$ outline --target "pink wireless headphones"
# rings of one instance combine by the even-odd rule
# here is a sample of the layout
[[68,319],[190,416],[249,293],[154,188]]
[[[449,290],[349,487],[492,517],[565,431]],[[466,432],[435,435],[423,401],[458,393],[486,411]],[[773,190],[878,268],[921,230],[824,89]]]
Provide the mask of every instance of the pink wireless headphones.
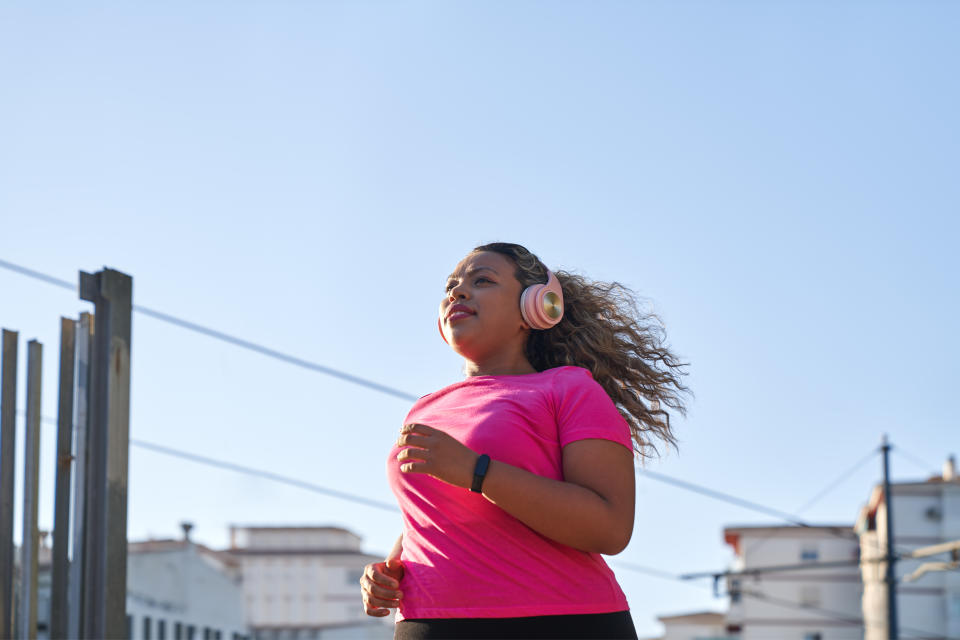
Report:
[[[562,289],[558,278],[547,268],[548,281],[544,284],[537,284],[529,286],[522,292],[520,300],[520,308],[523,319],[531,328],[542,330],[549,329],[561,321],[564,309]],[[438,329],[445,342],[448,342],[443,332],[442,318],[438,318]]]
[[520,301],[521,311],[524,321],[533,328],[542,330],[550,328],[559,323],[563,315],[563,297],[561,285],[553,273],[547,269],[548,280],[546,284],[538,284],[529,286],[523,291]]

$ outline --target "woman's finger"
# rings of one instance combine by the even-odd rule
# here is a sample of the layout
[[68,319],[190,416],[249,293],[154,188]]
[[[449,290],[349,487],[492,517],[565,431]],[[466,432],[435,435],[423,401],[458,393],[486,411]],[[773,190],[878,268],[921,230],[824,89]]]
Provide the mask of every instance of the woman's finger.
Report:
[[394,576],[386,572],[389,570],[385,569],[381,572],[375,572],[373,582],[384,586],[388,588],[392,588],[396,589],[399,588],[399,578],[403,576]]
[[398,589],[383,586],[373,582],[367,582],[363,587],[364,592],[368,594],[372,597],[387,601],[396,601],[402,599],[402,592]]
[[369,574],[365,574],[361,577],[360,584],[366,589],[366,584],[376,584],[388,589],[397,589],[400,585],[395,579],[388,575],[374,569]]
[[425,436],[417,434],[410,433],[401,435],[398,440],[398,446],[410,446],[422,448],[427,448],[430,442],[429,438]]
[[428,469],[426,462],[416,462],[402,461],[400,467],[400,471],[404,473],[426,473]]
[[363,585],[364,579],[374,580],[374,576],[379,573],[378,569],[381,570],[385,568],[385,562],[378,563],[372,563],[365,566],[363,573],[359,582]]
[[411,423],[403,426],[401,430],[401,434],[414,433],[418,433],[424,435],[432,435],[438,432],[438,430],[426,425],[415,423]]
[[364,608],[368,616],[369,615],[381,617],[388,615],[392,613],[391,609],[396,609],[396,606],[388,607],[382,607],[371,604],[364,602]]
[[363,600],[366,606],[373,608],[397,608],[399,605],[399,599],[391,599],[374,597],[365,592]]
[[423,461],[427,460],[427,454],[426,450],[420,449],[404,449],[397,454],[397,460],[402,462],[409,460]]
[[366,566],[363,574],[360,580],[360,584],[364,585],[365,581],[382,585],[389,588],[394,588],[399,586],[398,581],[385,572],[386,568],[385,562],[380,562],[371,564]]

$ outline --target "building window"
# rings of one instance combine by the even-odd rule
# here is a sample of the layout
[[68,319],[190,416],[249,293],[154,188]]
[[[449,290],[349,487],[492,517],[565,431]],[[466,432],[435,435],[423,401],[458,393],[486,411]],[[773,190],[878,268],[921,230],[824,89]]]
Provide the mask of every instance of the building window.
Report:
[[208,627],[204,627],[203,632],[203,640],[213,640],[212,635],[212,629]]
[[822,634],[819,632],[808,632],[803,635],[803,640],[822,640]]
[[151,640],[151,618],[148,616],[144,616],[143,621],[143,635],[142,633],[143,640]]
[[166,621],[162,619],[158,619],[157,624],[157,640],[166,640]]
[[818,607],[820,604],[820,592],[818,587],[814,586],[802,586],[800,590],[800,605],[804,607]]
[[174,636],[173,640],[183,640],[183,624],[177,621],[174,625]]
[[186,633],[185,640],[194,640],[195,632],[195,625],[186,625]]
[[731,604],[735,604],[740,602],[741,598],[740,581],[736,579],[731,579],[728,588]]
[[133,617],[129,613],[126,617],[126,634],[128,638],[132,638],[133,636],[132,632],[133,628]]
[[804,547],[801,551],[800,558],[802,562],[814,562],[818,560],[819,556],[818,549],[815,547]]

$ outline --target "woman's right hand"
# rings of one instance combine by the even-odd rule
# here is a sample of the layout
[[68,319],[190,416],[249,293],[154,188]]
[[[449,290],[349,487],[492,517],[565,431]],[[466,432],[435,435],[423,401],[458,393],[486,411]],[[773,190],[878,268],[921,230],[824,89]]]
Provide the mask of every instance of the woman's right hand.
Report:
[[399,586],[405,572],[400,557],[400,551],[398,544],[385,561],[368,564],[360,580],[365,611],[368,616],[383,617],[390,614],[390,609],[398,607],[403,596]]

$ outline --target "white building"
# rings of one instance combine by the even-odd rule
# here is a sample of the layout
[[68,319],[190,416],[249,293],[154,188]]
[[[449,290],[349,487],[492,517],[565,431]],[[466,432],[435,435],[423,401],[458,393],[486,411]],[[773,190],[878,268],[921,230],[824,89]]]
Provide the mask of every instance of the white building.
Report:
[[[946,462],[941,476],[935,476],[924,482],[895,483],[891,485],[895,552],[900,553],[960,539],[960,480],[957,476],[953,457]],[[903,579],[914,572],[922,563],[950,558],[943,556],[937,558],[907,559],[896,562],[898,626],[902,637],[960,638],[960,571],[929,571],[913,581]],[[855,527],[860,536],[863,591],[862,611],[866,626],[865,640],[887,640],[887,608],[886,563],[881,561],[886,555],[887,545],[886,528],[887,504],[882,485],[876,485],[867,503],[861,510]]]
[[[249,638],[238,565],[232,556],[192,542],[188,539],[189,525],[184,525],[184,540],[152,540],[128,543],[126,612],[129,640],[244,640]],[[38,573],[38,639],[49,637],[51,549],[43,544],[39,553],[40,567]]]
[[664,625],[665,633],[657,640],[734,640],[735,636],[727,635],[725,614],[716,612],[697,612],[684,614],[664,616],[658,616],[658,621]]
[[365,614],[361,601],[359,580],[366,563],[381,561],[382,557],[361,553],[360,537],[345,529],[334,527],[233,526],[230,530],[231,542],[229,553],[237,559],[242,576],[248,623],[255,638],[266,640],[280,639],[349,638],[393,638],[393,617],[373,618]]
[[129,543],[128,548],[127,579],[127,615],[130,640],[240,640],[248,637],[241,580],[235,561],[228,555],[187,540],[155,540]]
[[[831,526],[745,526],[724,528],[725,541],[734,548],[737,557],[731,571],[748,573],[728,577],[727,586],[731,599],[726,621],[726,631],[744,640],[858,640],[862,638],[861,589],[858,565],[859,541],[850,524]],[[839,563],[835,566],[805,568],[805,564]],[[774,567],[781,569],[750,574],[750,570]]]

